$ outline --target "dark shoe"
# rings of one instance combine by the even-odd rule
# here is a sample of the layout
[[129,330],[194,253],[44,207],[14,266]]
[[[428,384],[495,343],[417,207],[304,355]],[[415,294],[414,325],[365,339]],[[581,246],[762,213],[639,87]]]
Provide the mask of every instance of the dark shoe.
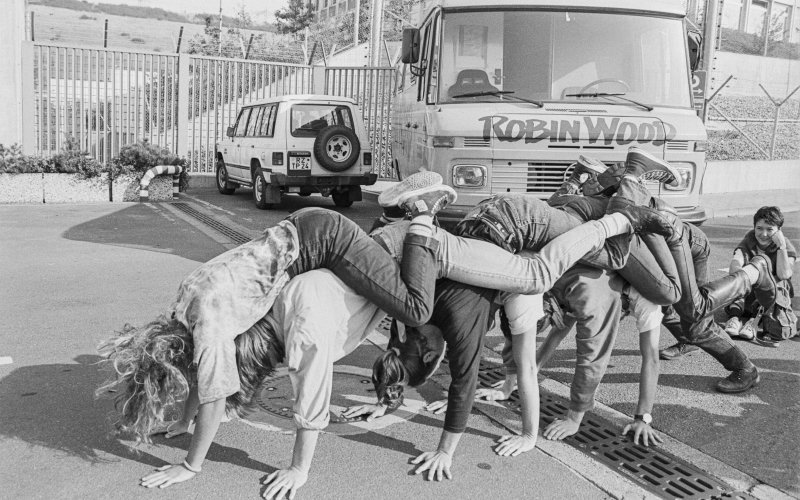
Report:
[[754,365],[753,368],[749,370],[735,370],[726,378],[717,383],[716,387],[717,391],[725,393],[736,393],[743,392],[753,387],[757,386],[760,381],[760,377],[757,369]]
[[692,344],[679,342],[669,347],[659,351],[659,358],[663,360],[673,360],[696,351],[700,350],[700,348]]
[[446,185],[438,185],[416,190],[414,192],[401,196],[398,202],[401,207],[403,207],[412,218],[422,215],[426,215],[433,216],[448,205],[456,200],[457,196],[453,188]]
[[607,207],[607,214],[616,213],[621,213],[629,220],[635,233],[648,233],[659,234],[667,238],[671,238],[675,232],[674,226],[659,212],[644,206],[637,206],[629,200],[618,195],[611,198]]
[[651,154],[635,146],[629,149],[626,159],[626,166],[625,175],[632,175],[642,180],[653,180],[668,183],[674,186],[678,185],[677,179],[680,177],[679,172],[667,162],[657,158]]
[[442,177],[438,173],[427,171],[421,171],[411,175],[382,192],[378,198],[378,202],[381,207],[387,207],[400,206],[400,199],[433,186],[441,185],[443,181]]
[[750,260],[749,264],[757,268],[759,272],[759,278],[753,285],[753,292],[758,302],[765,310],[769,310],[775,303],[777,296],[777,285],[772,272],[772,265],[769,259],[761,255],[757,255]]
[[[626,169],[624,164],[620,163],[616,163],[609,166],[607,170],[601,174],[597,176],[597,182],[599,185],[599,191],[603,191],[609,189],[613,189],[617,187],[622,179]],[[591,194],[586,192],[586,187],[584,187],[584,194]]]

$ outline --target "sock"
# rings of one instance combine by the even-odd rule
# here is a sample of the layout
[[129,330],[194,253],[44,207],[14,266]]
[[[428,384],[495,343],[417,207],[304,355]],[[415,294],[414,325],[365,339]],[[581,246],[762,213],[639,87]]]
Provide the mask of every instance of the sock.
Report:
[[742,269],[746,274],[748,278],[751,285],[754,285],[758,280],[760,276],[760,272],[755,266],[751,265],[745,265]]
[[429,215],[419,215],[413,219],[409,228],[408,232],[412,234],[416,234],[422,236],[431,237],[433,234],[432,226],[433,228],[433,216]]
[[607,238],[618,235],[625,234],[629,234],[633,232],[633,229],[629,220],[622,213],[612,213],[604,216],[596,221],[599,223],[605,232]]

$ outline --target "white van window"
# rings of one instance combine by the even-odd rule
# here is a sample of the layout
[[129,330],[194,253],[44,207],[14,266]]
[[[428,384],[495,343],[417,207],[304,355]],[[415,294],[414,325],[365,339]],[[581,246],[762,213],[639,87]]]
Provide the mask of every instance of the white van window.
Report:
[[292,107],[291,112],[291,134],[296,137],[316,137],[320,130],[332,125],[341,125],[353,129],[353,121],[350,110],[347,106],[342,106],[319,104],[297,104]]
[[246,131],[248,123],[248,119],[251,113],[251,108],[244,108],[240,113],[237,122],[235,135],[239,137],[245,136]]
[[277,105],[273,104],[274,105],[268,105],[264,107],[264,111],[261,118],[259,129],[259,136],[270,137],[274,136],[274,130],[276,115]]
[[[593,12],[516,10],[495,12],[484,11],[443,13],[441,60],[438,65],[439,102],[494,102],[508,98],[498,95],[499,89],[524,98],[549,101],[599,101],[607,104],[621,101],[612,97],[574,96],[580,93],[616,93],[646,104],[690,108],[691,104],[683,22],[680,18]],[[478,93],[477,97],[462,97]]]

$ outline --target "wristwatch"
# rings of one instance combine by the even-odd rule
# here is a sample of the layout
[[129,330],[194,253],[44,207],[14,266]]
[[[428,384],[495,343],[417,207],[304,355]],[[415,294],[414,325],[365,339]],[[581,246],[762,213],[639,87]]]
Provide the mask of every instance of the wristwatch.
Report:
[[648,413],[644,413],[646,414],[638,414],[634,415],[634,420],[637,421],[641,421],[650,426],[653,420],[652,415]]

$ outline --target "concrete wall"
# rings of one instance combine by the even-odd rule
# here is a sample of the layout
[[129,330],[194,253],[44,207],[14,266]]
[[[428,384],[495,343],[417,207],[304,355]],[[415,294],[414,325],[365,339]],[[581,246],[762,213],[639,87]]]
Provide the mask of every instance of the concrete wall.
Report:
[[785,211],[793,211],[800,210],[800,159],[794,160],[766,161],[712,161],[708,162],[701,188],[701,202],[710,216],[750,215],[758,208],[765,205],[777,205]]
[[23,143],[23,98],[22,63],[23,59],[22,44],[25,37],[25,22],[26,0],[2,0],[3,13],[0,17],[0,45],[3,49],[4,61],[0,67],[0,132],[0,144]]
[[722,95],[731,96],[766,96],[759,87],[760,82],[774,98],[782,100],[800,84],[800,60],[793,60],[717,51],[715,57],[714,71],[713,75],[715,79],[713,89],[722,84],[731,74],[735,78],[722,90]]

